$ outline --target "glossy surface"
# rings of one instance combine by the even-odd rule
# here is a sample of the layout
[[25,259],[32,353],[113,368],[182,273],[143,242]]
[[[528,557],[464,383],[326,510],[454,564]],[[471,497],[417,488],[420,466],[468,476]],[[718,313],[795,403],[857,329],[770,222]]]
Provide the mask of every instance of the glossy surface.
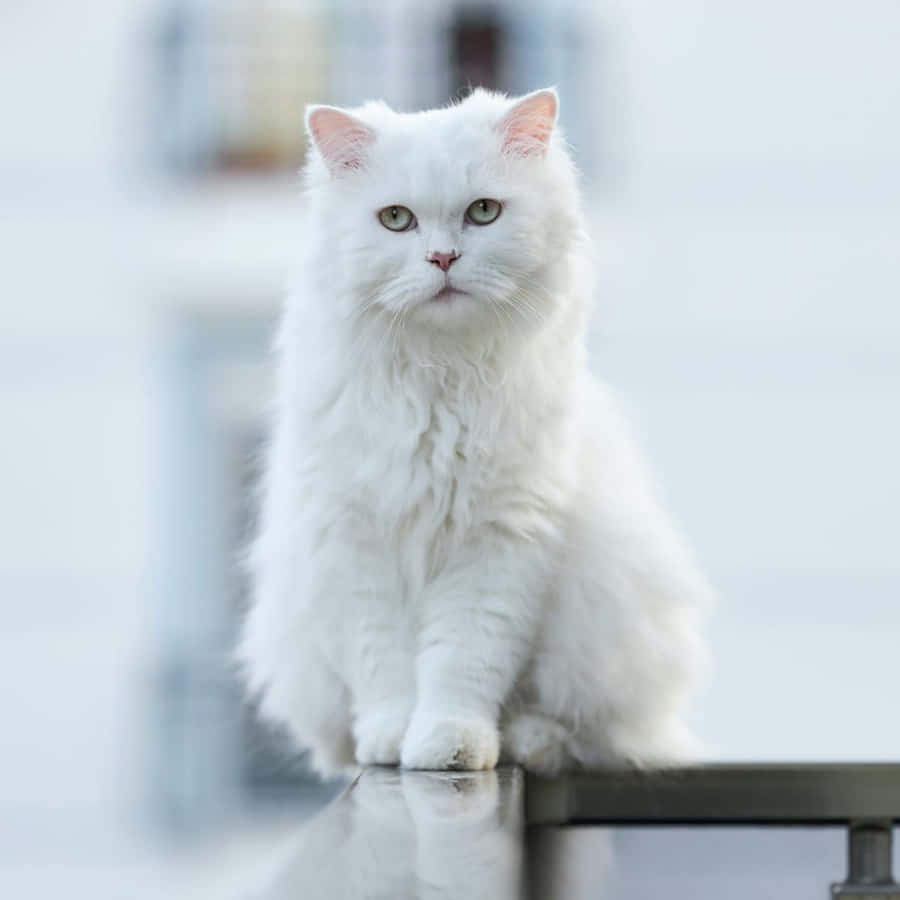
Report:
[[[869,810],[900,817],[896,787],[900,770],[892,766],[712,766],[653,775],[599,773],[572,775],[541,782],[514,769],[474,773],[407,772],[380,768],[366,770],[340,796],[297,829],[250,896],[270,900],[310,898],[376,898],[584,900],[656,900],[664,897],[793,900],[821,898],[847,875],[847,829],[836,823],[846,816]],[[608,828],[584,824],[605,818],[631,823],[628,827]],[[703,817],[731,823],[730,827],[703,826]],[[819,827],[796,827],[804,820]]]
[[367,770],[338,798],[299,829],[286,855],[258,896],[267,900],[313,900],[317,898],[401,898],[513,900],[523,895],[523,777],[517,769],[475,773],[411,772],[375,768]]

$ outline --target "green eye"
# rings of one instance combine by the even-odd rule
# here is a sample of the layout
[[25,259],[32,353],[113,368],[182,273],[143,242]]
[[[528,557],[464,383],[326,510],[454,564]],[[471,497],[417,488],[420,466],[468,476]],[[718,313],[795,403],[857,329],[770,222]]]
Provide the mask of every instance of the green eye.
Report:
[[411,210],[403,206],[396,205],[383,208],[378,214],[379,220],[384,227],[390,230],[399,232],[405,231],[415,226],[416,220],[414,215]]
[[478,225],[485,225],[493,223],[499,216],[502,208],[500,203],[495,200],[487,198],[482,198],[473,202],[466,210],[466,217],[469,222]]

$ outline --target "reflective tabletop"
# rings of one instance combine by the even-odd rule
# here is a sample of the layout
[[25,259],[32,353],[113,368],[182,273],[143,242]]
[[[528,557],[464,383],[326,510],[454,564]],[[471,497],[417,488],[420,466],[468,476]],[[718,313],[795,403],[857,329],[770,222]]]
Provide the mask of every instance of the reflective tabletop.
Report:
[[547,781],[508,767],[492,772],[407,772],[380,767],[365,770],[330,804],[297,828],[287,847],[250,896],[275,900],[310,898],[460,898],[529,898],[658,900],[676,898],[803,900],[831,896],[848,900],[900,900],[900,891],[891,877],[893,826],[900,818],[900,766],[708,766],[662,773],[613,772],[564,775]]
[[264,887],[258,897],[282,900],[325,898],[486,898],[510,900],[524,896],[523,847],[523,775],[517,769],[472,773],[405,772],[374,767],[363,772],[343,794],[299,829],[293,852],[288,851],[282,868],[273,874],[271,883]]

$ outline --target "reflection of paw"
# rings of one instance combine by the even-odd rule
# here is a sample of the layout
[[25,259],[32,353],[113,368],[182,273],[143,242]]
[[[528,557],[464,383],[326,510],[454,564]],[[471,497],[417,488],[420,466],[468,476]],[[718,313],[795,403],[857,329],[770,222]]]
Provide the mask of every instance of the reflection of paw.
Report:
[[497,810],[499,805],[499,789],[496,771],[463,772],[420,772],[404,772],[402,783],[407,805],[416,824],[436,823],[443,826],[449,823],[463,823],[482,820]]
[[503,756],[505,760],[520,764],[530,771],[542,774],[556,774],[567,762],[566,740],[568,736],[567,730],[558,722],[545,716],[530,714],[520,714],[511,719],[503,730]]
[[499,751],[499,737],[495,725],[487,720],[476,718],[429,718],[415,716],[403,742],[402,753],[402,763],[405,768],[432,770],[470,770],[492,769],[496,764]]
[[354,729],[356,740],[356,761],[361,765],[396,765],[400,763],[401,747],[408,722],[408,716],[405,712],[391,711],[378,711],[361,717],[357,722]]
[[349,799],[355,811],[355,818],[362,823],[381,823],[396,831],[406,830],[409,814],[403,794],[402,780],[407,774],[396,768],[373,767],[365,770],[352,782],[348,792]]

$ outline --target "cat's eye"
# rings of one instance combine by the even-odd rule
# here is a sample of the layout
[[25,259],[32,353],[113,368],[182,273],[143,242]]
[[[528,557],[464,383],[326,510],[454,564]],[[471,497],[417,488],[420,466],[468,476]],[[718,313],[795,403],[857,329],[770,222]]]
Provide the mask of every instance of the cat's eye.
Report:
[[390,230],[398,232],[406,231],[415,226],[416,220],[414,215],[411,210],[404,206],[396,205],[383,208],[378,214],[379,220],[384,227]]
[[496,220],[500,214],[502,208],[500,203],[495,200],[487,198],[482,198],[473,202],[466,210],[466,219],[470,222],[477,225],[486,225],[490,224]]

